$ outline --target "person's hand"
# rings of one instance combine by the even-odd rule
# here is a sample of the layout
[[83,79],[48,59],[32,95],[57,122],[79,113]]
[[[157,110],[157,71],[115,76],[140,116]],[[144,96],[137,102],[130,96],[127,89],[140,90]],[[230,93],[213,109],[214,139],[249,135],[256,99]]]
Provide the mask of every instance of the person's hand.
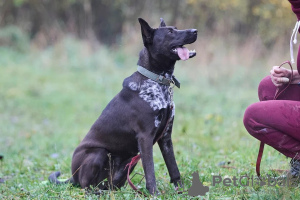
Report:
[[273,66],[272,71],[271,69],[270,74],[273,84],[277,87],[281,86],[288,83],[291,75],[291,70],[289,70],[285,68],[281,67],[280,69],[279,66]]

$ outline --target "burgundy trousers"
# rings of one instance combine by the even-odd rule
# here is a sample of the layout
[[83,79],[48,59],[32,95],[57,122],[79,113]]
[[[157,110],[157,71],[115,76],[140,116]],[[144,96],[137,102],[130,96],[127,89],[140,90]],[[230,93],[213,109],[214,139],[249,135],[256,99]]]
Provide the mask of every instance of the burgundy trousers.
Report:
[[244,124],[246,129],[252,136],[274,148],[286,156],[300,160],[300,87],[297,85],[291,85],[275,100],[273,100],[276,91],[276,87],[273,84],[270,76],[266,76],[260,83],[258,90],[258,94],[260,102],[254,103],[247,108],[244,115]]

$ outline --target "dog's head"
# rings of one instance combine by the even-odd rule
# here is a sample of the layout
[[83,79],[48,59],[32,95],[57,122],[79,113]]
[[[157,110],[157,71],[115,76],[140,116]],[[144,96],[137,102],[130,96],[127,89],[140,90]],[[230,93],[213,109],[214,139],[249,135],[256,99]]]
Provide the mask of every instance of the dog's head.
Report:
[[196,54],[195,50],[188,50],[184,45],[192,43],[196,41],[197,37],[197,29],[192,29],[180,30],[175,27],[171,26],[167,26],[161,17],[161,22],[159,28],[154,29],[150,27],[148,23],[144,20],[142,18],[138,18],[141,28],[142,36],[144,45],[148,50],[152,57],[156,59],[166,59],[175,61],[178,60],[186,60],[195,56]]

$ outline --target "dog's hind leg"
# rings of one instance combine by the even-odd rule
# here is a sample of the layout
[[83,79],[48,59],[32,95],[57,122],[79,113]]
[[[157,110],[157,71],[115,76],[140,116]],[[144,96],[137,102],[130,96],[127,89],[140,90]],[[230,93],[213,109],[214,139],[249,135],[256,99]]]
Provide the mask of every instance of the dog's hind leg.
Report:
[[109,152],[105,149],[101,148],[93,148],[95,149],[91,149],[85,150],[83,154],[79,153],[74,156],[73,159],[79,161],[74,164],[79,163],[81,163],[76,165],[79,167],[72,166],[73,176],[75,180],[76,178],[82,188],[87,188],[89,190],[90,186],[101,189],[107,189],[107,185],[102,182],[106,177],[107,179],[109,174],[108,163],[109,159],[108,156]]
[[[111,186],[111,182],[114,188],[121,188],[125,184],[127,176],[128,168],[125,166],[129,163],[130,163],[132,158],[129,158],[125,159],[121,157],[117,157],[113,159],[114,163],[114,166],[112,176],[112,180],[110,183]],[[130,175],[131,173],[136,165],[135,165],[133,166],[132,167],[130,171]]]

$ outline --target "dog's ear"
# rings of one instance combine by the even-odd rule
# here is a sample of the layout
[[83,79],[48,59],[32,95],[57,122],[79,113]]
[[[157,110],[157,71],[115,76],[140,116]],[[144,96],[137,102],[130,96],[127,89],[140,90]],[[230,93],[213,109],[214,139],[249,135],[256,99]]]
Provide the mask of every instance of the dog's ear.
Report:
[[163,18],[160,18],[160,20],[161,22],[159,27],[166,27],[166,25]]
[[141,18],[138,18],[139,22],[141,26],[141,31],[144,44],[146,46],[150,44],[152,44],[153,41],[154,29],[152,29],[146,21]]

